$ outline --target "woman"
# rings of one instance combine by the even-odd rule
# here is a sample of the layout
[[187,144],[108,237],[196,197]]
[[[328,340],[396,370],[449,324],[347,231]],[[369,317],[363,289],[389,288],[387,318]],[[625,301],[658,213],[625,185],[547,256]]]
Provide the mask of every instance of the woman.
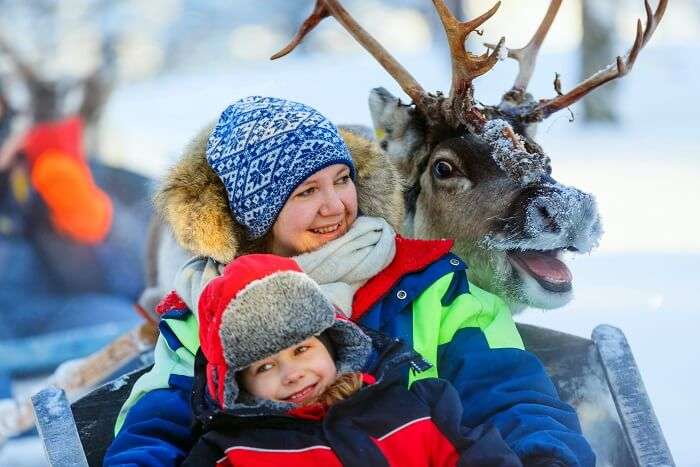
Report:
[[174,465],[180,462],[192,445],[190,406],[194,356],[199,347],[197,313],[199,291],[234,257],[249,252],[267,252],[294,258],[333,303],[354,320],[366,326],[405,340],[433,366],[413,368],[404,376],[408,384],[420,379],[439,376],[453,383],[465,407],[461,419],[463,427],[492,423],[526,466],[594,465],[596,459],[582,435],[575,411],[559,399],[540,362],[524,348],[505,302],[467,282],[465,263],[449,252],[453,242],[403,239],[394,233],[401,220],[400,184],[388,161],[369,143],[346,133],[347,147],[334,125],[313,109],[305,105],[274,98],[249,97],[235,103],[225,110],[207,139],[199,138],[169,175],[156,201],[182,247],[200,255],[179,271],[175,294],[168,295],[159,308],[163,313],[154,369],[139,379],[117,422],[117,436],[105,459],[105,465]]

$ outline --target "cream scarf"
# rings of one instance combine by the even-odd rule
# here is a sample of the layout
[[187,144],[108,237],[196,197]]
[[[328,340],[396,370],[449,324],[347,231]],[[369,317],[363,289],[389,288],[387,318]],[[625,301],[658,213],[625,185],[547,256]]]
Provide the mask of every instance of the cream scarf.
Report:
[[388,266],[396,254],[395,239],[395,231],[383,218],[361,216],[357,218],[348,232],[341,237],[326,244],[317,250],[294,257],[301,269],[319,284],[325,296],[349,318],[352,312],[352,303],[355,292],[371,278]]

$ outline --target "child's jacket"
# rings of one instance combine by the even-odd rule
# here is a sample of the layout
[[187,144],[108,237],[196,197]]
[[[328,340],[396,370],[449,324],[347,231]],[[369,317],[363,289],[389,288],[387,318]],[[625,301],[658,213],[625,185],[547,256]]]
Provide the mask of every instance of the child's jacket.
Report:
[[218,408],[206,391],[205,360],[203,354],[198,355],[192,404],[198,428],[203,433],[183,465],[188,466],[308,466],[312,465],[369,467],[374,466],[522,466],[521,462],[505,443],[496,428],[481,426],[471,430],[459,427],[462,409],[457,392],[447,381],[433,378],[419,380],[407,390],[405,378],[407,368],[426,369],[429,365],[399,341],[374,333],[374,352],[365,378],[371,382],[349,398],[333,405],[327,411],[318,405],[301,408],[286,413],[275,409],[274,403],[251,408],[243,405],[227,411]]

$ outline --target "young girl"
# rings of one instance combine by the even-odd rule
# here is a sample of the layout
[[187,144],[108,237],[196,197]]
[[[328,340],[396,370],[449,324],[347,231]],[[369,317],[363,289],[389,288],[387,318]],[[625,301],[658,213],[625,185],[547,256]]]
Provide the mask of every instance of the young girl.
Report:
[[154,368],[137,382],[116,423],[117,436],[105,459],[105,465],[177,465],[192,446],[190,395],[195,354],[199,348],[197,313],[199,291],[219,273],[220,267],[244,253],[261,252],[293,257],[304,272],[318,283],[326,296],[347,316],[369,328],[403,339],[433,366],[424,372],[403,371],[408,382],[438,376],[452,382],[462,402],[461,425],[469,428],[491,422],[525,465],[594,465],[595,457],[581,433],[575,410],[561,401],[538,358],[525,350],[505,302],[467,282],[466,264],[450,252],[453,242],[403,239],[394,232],[401,220],[401,187],[389,160],[369,142],[345,133],[351,152],[334,125],[307,105],[274,98],[248,97],[228,106],[213,129],[196,141],[166,179],[156,201],[180,245],[198,256],[180,272],[174,292],[161,303],[161,337],[156,347]]
[[455,391],[445,380],[423,379],[406,389],[402,368],[423,360],[399,341],[377,335],[373,341],[352,322],[340,316],[315,283],[304,274],[294,260],[275,256],[254,254],[236,259],[225,268],[222,276],[211,281],[204,290],[199,302],[201,351],[197,356],[192,404],[198,429],[202,433],[183,466],[338,465],[452,466],[467,465],[514,467],[522,465],[494,428],[479,427],[465,435],[460,434],[461,405]]

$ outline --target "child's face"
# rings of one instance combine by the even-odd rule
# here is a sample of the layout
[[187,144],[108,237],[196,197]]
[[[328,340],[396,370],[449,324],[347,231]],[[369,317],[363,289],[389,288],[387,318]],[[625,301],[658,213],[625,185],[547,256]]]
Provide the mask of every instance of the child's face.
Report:
[[287,257],[318,249],[326,243],[343,235],[349,228],[357,216],[357,195],[354,183],[351,179],[349,167],[343,164],[335,164],[317,172],[302,182],[292,194],[282,209],[272,229],[271,253]]
[[285,349],[265,359],[256,361],[243,371],[241,381],[244,388],[251,394],[259,398],[271,400],[290,402],[300,405],[307,403],[323,393],[336,379],[336,366],[325,345],[317,337],[311,337],[303,342]]

